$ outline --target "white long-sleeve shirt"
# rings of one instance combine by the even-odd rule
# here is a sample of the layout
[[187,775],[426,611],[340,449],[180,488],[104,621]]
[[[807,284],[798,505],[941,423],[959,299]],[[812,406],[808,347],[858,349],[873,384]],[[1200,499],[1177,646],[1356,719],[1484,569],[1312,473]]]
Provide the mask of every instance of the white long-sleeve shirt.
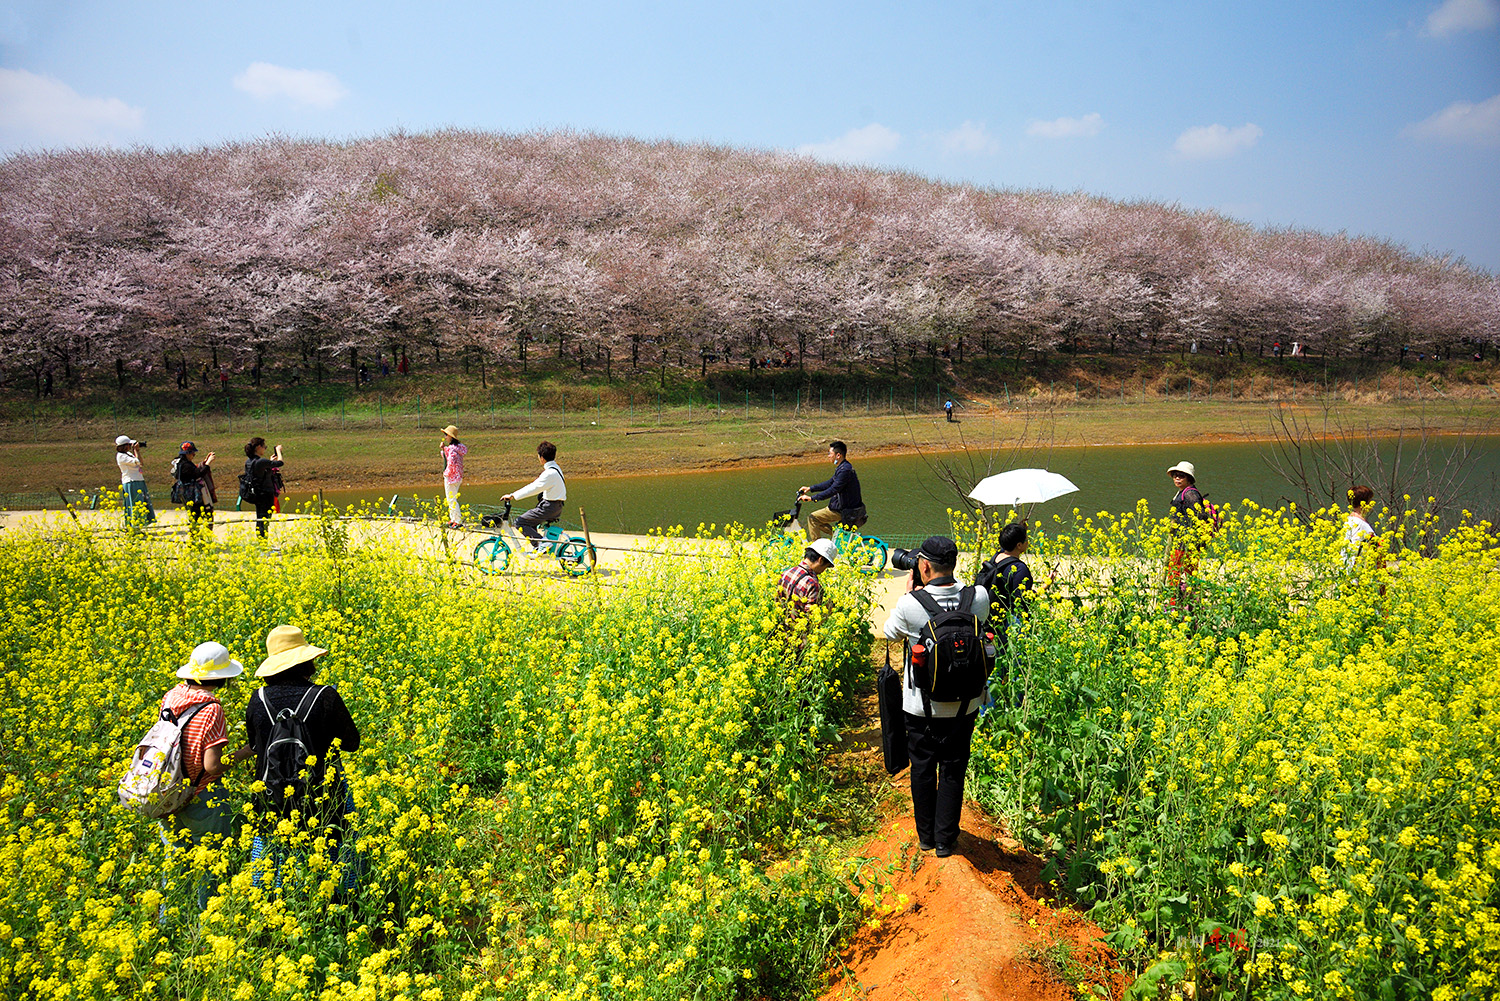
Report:
[[[928,611],[908,592],[899,598],[884,626],[883,633],[889,639],[904,638],[908,640],[916,639],[930,618]],[[957,581],[948,585],[928,585],[925,589],[939,607],[946,610],[957,609],[964,583]],[[966,716],[978,711],[983,700],[983,696],[969,701],[967,705],[957,701],[931,701],[931,716],[936,717],[953,717],[958,715],[961,705]],[[924,715],[922,692],[913,685],[911,671],[904,670],[903,711],[912,715]],[[978,620],[982,623],[989,619],[990,598],[985,587],[976,586],[972,610]]]
[[512,496],[518,500],[540,494],[543,501],[566,501],[566,490],[564,478],[559,466],[555,461],[549,461],[544,464],[541,474],[532,482],[514,492]]

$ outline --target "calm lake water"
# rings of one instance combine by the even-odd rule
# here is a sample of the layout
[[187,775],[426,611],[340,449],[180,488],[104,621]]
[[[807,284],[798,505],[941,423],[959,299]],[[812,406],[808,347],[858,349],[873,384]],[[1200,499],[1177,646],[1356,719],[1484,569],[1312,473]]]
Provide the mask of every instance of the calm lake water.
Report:
[[[858,472],[870,518],[865,532],[897,541],[948,530],[947,508],[962,506],[958,496],[934,471],[941,464],[960,472],[966,489],[984,475],[1015,466],[1039,466],[1063,474],[1080,487],[1078,492],[1038,506],[1032,517],[1062,514],[1066,520],[1076,506],[1084,514],[1133,510],[1138,499],[1146,498],[1154,514],[1165,514],[1174,490],[1165,469],[1183,459],[1196,464],[1199,486],[1213,503],[1237,505],[1245,498],[1267,506],[1302,498],[1266,462],[1272,446],[1254,443],[1215,443],[1211,444],[1054,447],[1021,455],[1002,450],[995,456],[993,469],[985,470],[986,453],[936,453],[928,456],[850,457]],[[640,533],[680,524],[691,531],[700,523],[763,525],[773,511],[789,507],[797,486],[827,479],[833,466],[825,462],[721,471],[604,477],[569,476],[565,522],[576,524],[580,506],[587,511],[591,530]],[[1471,459],[1464,503],[1481,513],[1493,513],[1500,504],[1500,437],[1485,437]],[[467,487],[463,499],[474,504],[498,504],[500,496],[524,482]],[[325,500],[339,505],[377,499],[372,491],[329,491]],[[441,496],[440,483],[416,491],[425,498]],[[1382,446],[1389,457],[1394,451],[1393,443]]]

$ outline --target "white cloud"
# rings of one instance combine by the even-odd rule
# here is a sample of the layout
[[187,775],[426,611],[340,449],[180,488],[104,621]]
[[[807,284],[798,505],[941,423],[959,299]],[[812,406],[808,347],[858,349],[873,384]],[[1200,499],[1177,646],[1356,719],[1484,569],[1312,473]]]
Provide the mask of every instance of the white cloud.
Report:
[[1032,120],[1026,128],[1027,135],[1051,139],[1097,136],[1104,126],[1100,113],[1091,113],[1078,118],[1063,117],[1050,121]]
[[873,123],[864,127],[851,130],[838,138],[822,143],[807,144],[797,147],[796,152],[823,161],[854,163],[878,161],[896,150],[902,140],[900,134],[878,123]]
[[1407,126],[1402,133],[1416,138],[1485,146],[1500,145],[1500,93],[1480,103],[1456,102],[1421,122]]
[[1469,31],[1483,30],[1500,24],[1500,0],[1447,0],[1430,13],[1425,24],[1425,32],[1434,36],[1443,37]]
[[984,123],[965,121],[956,129],[938,134],[942,150],[946,154],[980,154],[989,155],[998,152],[1000,144],[998,140],[989,133]]
[[1212,125],[1189,128],[1180,135],[1174,143],[1174,149],[1185,158],[1197,159],[1222,158],[1252,148],[1263,134],[1263,130],[1250,122],[1232,129],[1216,123]]
[[143,110],[129,105],[117,98],[86,97],[55,78],[35,74],[25,70],[0,68],[0,132],[6,145],[25,144],[108,144],[140,129],[144,120]]
[[333,107],[349,93],[335,75],[325,71],[287,68],[257,61],[232,80],[235,88],[263,101],[284,98],[296,104],[326,109]]

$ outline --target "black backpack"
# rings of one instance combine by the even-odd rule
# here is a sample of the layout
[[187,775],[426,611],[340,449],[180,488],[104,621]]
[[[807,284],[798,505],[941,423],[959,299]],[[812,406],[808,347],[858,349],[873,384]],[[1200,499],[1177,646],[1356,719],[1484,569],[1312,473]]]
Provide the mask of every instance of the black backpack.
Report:
[[289,709],[273,712],[262,687],[258,693],[263,707],[272,720],[272,726],[265,751],[262,756],[262,770],[259,777],[265,787],[265,795],[269,809],[284,816],[295,810],[307,817],[308,790],[317,788],[323,780],[326,763],[321,757],[309,772],[307,759],[310,755],[306,720],[326,686],[314,686],[305,693],[295,710]]
[[244,471],[239,474],[239,495],[242,500],[255,504],[264,503],[268,498],[269,491],[265,481],[266,477],[256,477],[252,471],[253,459],[247,459]]
[[169,468],[173,478],[170,495],[171,502],[177,504],[191,504],[200,502],[200,483],[196,480],[186,480],[182,478],[180,471],[185,458],[184,454],[180,454],[170,462]]
[[968,701],[979,697],[984,692],[994,660],[986,648],[986,639],[981,633],[977,616],[971,611],[977,590],[971,585],[962,589],[958,606],[952,610],[945,610],[924,590],[910,592],[928,613],[929,621],[922,627],[917,642],[925,648],[925,664],[911,664],[912,686],[921,692],[925,715],[931,716],[931,701]]
[[1009,610],[1013,609],[1016,595],[1016,591],[1009,586],[1006,575],[1009,567],[1021,561],[1019,557],[1007,555],[997,560],[987,560],[981,566],[976,576],[975,584],[985,588],[990,598],[992,606],[1000,605]]

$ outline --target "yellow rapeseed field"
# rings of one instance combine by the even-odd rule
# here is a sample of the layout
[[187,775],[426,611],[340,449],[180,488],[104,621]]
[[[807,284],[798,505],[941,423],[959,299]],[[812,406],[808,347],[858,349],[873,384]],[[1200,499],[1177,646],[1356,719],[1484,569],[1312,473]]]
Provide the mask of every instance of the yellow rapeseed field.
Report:
[[[1438,528],[1401,512],[1377,518],[1378,546],[1346,547],[1341,511],[1262,510],[1248,503],[1219,528],[1178,537],[1144,511],[1053,520],[1036,564],[1059,578],[1011,629],[1011,678],[976,739],[974,791],[1034,846],[1057,857],[1053,872],[1146,972],[1134,997],[1359,998],[1485,999],[1500,996],[1500,637],[1500,545],[1486,524]],[[1177,546],[1196,554],[1198,567],[1181,598],[1165,583],[1165,557]],[[970,539],[982,528],[960,517]]]
[[[459,562],[419,558],[408,545],[351,540],[336,522],[275,527],[279,553],[246,542],[210,545],[84,529],[8,532],[0,542],[3,802],[0,847],[0,995],[23,998],[622,998],[737,997],[793,994],[816,979],[828,944],[861,915],[860,903],[826,838],[832,781],[819,759],[869,662],[868,583],[834,570],[825,604],[790,627],[773,597],[777,572],[752,545],[677,543],[703,556],[643,558],[633,573],[502,589]],[[340,891],[343,868],[324,843],[280,820],[282,841],[299,842],[279,887],[252,879],[251,839],[278,826],[252,809],[252,768],[241,764],[228,779],[244,824],[231,841],[167,857],[154,823],[118,806],[114,784],[193,645],[217,639],[253,669],[271,626],[299,624],[312,642],[331,648],[317,680],[337,685],[362,733],[362,747],[346,756],[363,877],[354,891]],[[250,671],[223,691],[233,747],[244,741],[244,706],[258,684]],[[201,915],[188,888],[198,876],[218,877],[218,890]]]

